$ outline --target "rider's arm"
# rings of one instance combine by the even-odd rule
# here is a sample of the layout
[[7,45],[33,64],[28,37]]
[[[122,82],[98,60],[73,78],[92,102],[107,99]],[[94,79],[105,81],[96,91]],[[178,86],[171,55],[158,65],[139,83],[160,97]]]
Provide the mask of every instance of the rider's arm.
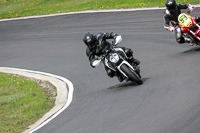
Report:
[[178,4],[176,5],[180,8],[178,9],[189,9],[190,11],[194,10],[194,6],[190,4]]
[[89,49],[88,47],[86,50],[86,54],[90,62],[90,66],[94,68],[94,66],[92,65],[95,60],[96,60],[95,56]]
[[90,63],[90,66],[93,68],[95,68],[94,64],[93,66],[94,61],[98,60],[99,59],[95,58],[95,55],[91,55],[89,59]]
[[178,8],[181,9],[188,9],[190,4],[177,4]]
[[103,37],[103,39],[114,39],[114,44],[116,41],[117,36],[119,36],[119,35],[113,32],[109,33],[105,33]]
[[104,33],[103,38],[104,39],[113,39],[117,36],[119,36],[115,33],[111,32],[112,33]]
[[96,36],[96,37],[98,41],[99,46],[101,46],[102,41],[105,41],[107,39],[114,39],[119,35],[117,34],[112,32],[110,33],[98,33]]
[[196,15],[195,19],[197,23],[200,23],[200,17],[197,17]]
[[169,15],[165,14],[163,18],[164,18],[164,27],[165,29],[170,31],[173,32],[174,31],[174,27],[170,26],[170,24]]

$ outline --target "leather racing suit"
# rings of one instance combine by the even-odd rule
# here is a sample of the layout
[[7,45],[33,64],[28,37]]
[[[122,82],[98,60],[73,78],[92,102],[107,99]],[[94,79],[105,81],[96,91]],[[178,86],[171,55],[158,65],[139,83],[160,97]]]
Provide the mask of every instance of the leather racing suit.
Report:
[[[170,31],[172,32],[174,31],[175,33],[176,41],[181,44],[186,42],[190,43],[191,42],[190,38],[183,37],[182,35],[181,28],[177,25],[178,23],[178,17],[181,13],[181,9],[189,9],[191,12],[193,9],[194,7],[192,6],[193,7],[193,8],[189,8],[191,7],[191,5],[189,4],[178,4],[177,2],[175,9],[171,11],[170,12],[167,8],[165,11],[164,16],[164,27],[165,29]],[[199,17],[195,17],[195,18],[198,24],[200,22],[200,18]]]
[[[95,42],[95,47],[91,48],[87,47],[86,50],[86,54],[89,59],[91,67],[95,68],[93,67],[96,67],[92,65],[94,61],[98,59],[98,57],[99,57],[105,54],[107,50],[111,47],[112,44],[106,40],[108,39],[112,39],[116,40],[114,39],[118,36],[117,34],[112,32],[110,33],[103,33],[101,32],[94,35],[95,40],[94,44]],[[137,65],[141,64],[140,63],[140,61],[134,58],[132,53],[134,52],[129,48],[121,47],[118,46],[118,48],[124,49],[122,50],[125,51],[126,54],[129,59],[128,60],[129,62],[133,62]],[[119,77],[119,75],[117,75],[114,71],[109,68],[104,64],[105,68],[106,71],[108,76],[111,77],[118,76],[119,81],[121,82],[123,81],[122,77]]]

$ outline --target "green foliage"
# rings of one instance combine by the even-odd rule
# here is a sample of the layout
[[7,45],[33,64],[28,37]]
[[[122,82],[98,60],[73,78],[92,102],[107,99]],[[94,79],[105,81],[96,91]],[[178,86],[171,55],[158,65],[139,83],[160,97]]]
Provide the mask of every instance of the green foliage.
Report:
[[[165,0],[150,0],[152,1],[146,0],[97,0],[48,0],[0,0],[0,18],[9,18],[27,16],[57,13],[69,12],[86,10],[105,9],[111,9],[128,8],[147,7],[152,7],[156,6],[163,7],[165,3]],[[199,0],[177,0],[177,3],[183,3],[181,4],[187,3],[196,4],[200,4]]]
[[26,79],[25,78],[3,74],[0,73],[0,108],[1,106],[0,113],[0,126],[1,128],[0,133],[15,133],[19,132],[23,130],[40,118],[54,106],[55,99],[50,99],[48,96],[47,92],[45,92],[43,88],[38,85],[35,81]]

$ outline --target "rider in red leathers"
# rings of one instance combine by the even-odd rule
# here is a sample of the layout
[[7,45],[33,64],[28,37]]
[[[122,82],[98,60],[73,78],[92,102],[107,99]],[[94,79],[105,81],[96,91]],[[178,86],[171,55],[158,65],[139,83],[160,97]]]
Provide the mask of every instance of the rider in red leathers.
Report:
[[[180,44],[187,42],[188,43],[191,45],[193,45],[192,40],[190,37],[185,37],[185,36],[183,37],[181,29],[178,25],[177,27],[178,19],[178,17],[181,13],[181,9],[189,9],[191,12],[194,8],[194,6],[189,4],[179,4],[174,1],[176,0],[166,0],[165,4],[166,6],[166,10],[164,16],[164,28],[172,32],[175,32],[176,41]],[[198,24],[200,21],[200,17],[195,17],[195,18]]]

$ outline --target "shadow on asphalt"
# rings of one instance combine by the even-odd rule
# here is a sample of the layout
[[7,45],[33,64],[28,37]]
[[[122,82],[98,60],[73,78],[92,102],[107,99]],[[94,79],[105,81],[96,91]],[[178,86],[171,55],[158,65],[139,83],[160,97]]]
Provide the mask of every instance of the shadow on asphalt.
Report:
[[187,53],[196,52],[200,51],[200,47],[194,47],[190,49],[183,52],[181,53]]
[[121,89],[132,86],[132,87],[135,86],[140,86],[144,84],[146,80],[147,82],[147,80],[151,78],[142,78],[143,84],[139,85],[135,82],[131,82],[131,81],[117,84],[117,85],[112,86],[106,89],[111,89],[109,90],[115,89],[119,89],[120,88]]

